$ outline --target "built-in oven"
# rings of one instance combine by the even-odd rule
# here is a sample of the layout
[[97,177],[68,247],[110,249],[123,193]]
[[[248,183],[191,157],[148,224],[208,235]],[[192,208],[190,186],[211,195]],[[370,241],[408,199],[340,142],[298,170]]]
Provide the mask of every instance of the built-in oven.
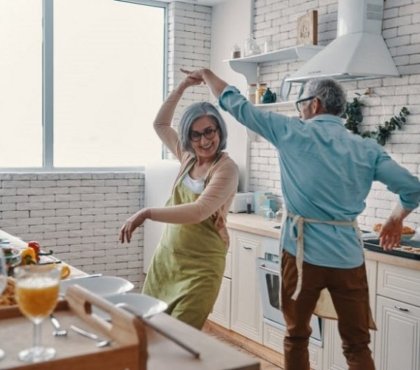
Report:
[[[264,238],[262,243],[263,247],[263,252],[264,258],[258,258],[257,265],[262,303],[264,322],[267,324],[286,331],[286,326],[283,315],[280,308],[279,301],[280,280],[279,253],[278,241],[271,238]],[[310,342],[320,346],[322,346],[322,319],[314,315],[311,317],[311,322],[312,334],[311,332]]]

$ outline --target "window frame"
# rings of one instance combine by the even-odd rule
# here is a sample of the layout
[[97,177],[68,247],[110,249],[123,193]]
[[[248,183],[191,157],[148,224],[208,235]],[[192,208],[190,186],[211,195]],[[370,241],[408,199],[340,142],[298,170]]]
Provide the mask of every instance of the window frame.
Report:
[[[105,167],[55,167],[54,162],[54,61],[53,57],[54,53],[54,11],[53,0],[42,0],[42,14],[43,20],[42,37],[43,41],[42,54],[42,167],[14,167],[0,168],[0,173],[9,172],[72,172],[76,171],[87,172],[114,171],[140,171],[144,170],[144,165],[137,166]],[[153,0],[113,0],[115,1],[126,2],[141,5],[158,7],[163,9],[164,13],[164,32],[163,49],[164,59],[162,95],[162,101],[167,94],[168,84],[168,69],[167,65],[168,61],[168,4],[164,2]],[[162,145],[161,158],[163,158],[163,147]]]

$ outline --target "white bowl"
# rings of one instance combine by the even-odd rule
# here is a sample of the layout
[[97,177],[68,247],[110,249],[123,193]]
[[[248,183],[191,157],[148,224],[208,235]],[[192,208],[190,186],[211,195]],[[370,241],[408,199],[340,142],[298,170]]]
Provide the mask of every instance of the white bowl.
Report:
[[68,287],[74,285],[78,285],[88,290],[97,295],[104,297],[112,295],[119,293],[123,293],[131,290],[135,287],[132,283],[125,279],[119,277],[111,276],[98,276],[96,277],[83,277],[65,280],[60,282],[60,295],[64,295]]
[[160,300],[145,294],[137,293],[124,293],[120,294],[111,295],[104,298],[109,301],[116,305],[119,303],[124,303],[128,305],[130,310],[137,315],[145,318],[150,317],[159,313],[163,312],[167,309],[168,305],[164,302]]

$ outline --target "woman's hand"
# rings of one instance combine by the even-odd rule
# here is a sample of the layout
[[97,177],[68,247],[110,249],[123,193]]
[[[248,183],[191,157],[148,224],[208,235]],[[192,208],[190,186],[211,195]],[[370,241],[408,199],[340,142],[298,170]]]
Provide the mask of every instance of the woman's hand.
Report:
[[[202,82],[202,80],[195,78],[189,75],[188,75],[180,82],[179,87],[180,88],[183,90],[187,89],[188,87],[193,86],[200,85]],[[184,72],[182,69],[180,70]]]
[[204,69],[203,69],[192,71],[181,68],[180,71],[186,74],[186,79],[189,79],[196,82],[196,84],[206,83],[204,82],[203,75]]
[[193,71],[186,70],[181,68],[181,72],[185,73],[189,77],[201,83],[206,84],[214,96],[217,98],[220,96],[228,84],[226,82],[216,75],[210,70],[205,68]]
[[127,219],[121,228],[119,234],[119,239],[121,243],[125,242],[130,243],[132,235],[136,228],[140,226],[144,223],[146,219],[150,218],[150,209],[144,208],[139,211]]

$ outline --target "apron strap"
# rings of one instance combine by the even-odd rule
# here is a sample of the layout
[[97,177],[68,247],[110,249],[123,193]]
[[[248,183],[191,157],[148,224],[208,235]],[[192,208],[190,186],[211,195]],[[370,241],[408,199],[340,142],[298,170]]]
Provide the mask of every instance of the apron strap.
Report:
[[[325,221],[303,217],[286,211],[284,219],[291,218],[292,220],[291,226],[289,230],[289,234],[292,240],[296,240],[296,264],[298,276],[295,290],[291,298],[296,301],[300,293],[302,287],[303,275],[304,244],[304,223],[310,223],[325,224],[337,226],[342,226],[353,227],[357,233],[358,239],[361,246],[363,249],[363,242],[361,232],[356,219],[352,221],[338,221],[333,220],[329,221]],[[295,238],[294,231],[295,226],[297,229],[297,235]],[[283,245],[283,241],[284,235],[282,231],[282,241],[281,245]],[[285,219],[282,224],[284,227],[285,223]]]

